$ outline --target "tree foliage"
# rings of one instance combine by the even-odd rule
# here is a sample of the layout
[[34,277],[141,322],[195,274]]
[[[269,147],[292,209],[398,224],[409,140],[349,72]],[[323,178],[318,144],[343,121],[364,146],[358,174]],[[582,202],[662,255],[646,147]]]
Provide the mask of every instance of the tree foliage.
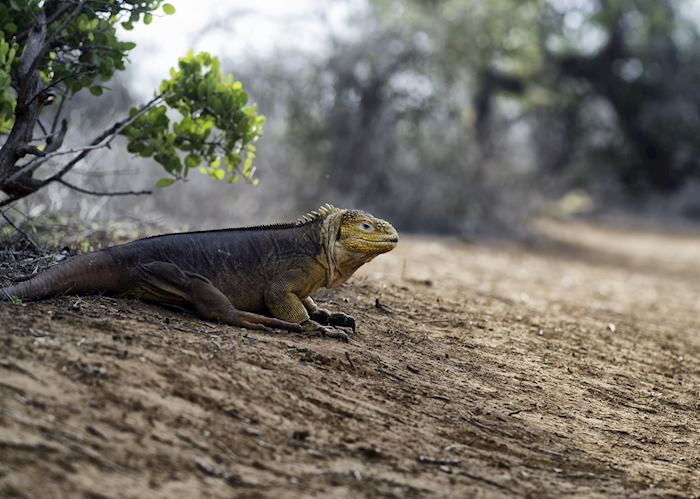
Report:
[[[189,169],[198,168],[213,178],[234,181],[240,176],[252,181],[254,172],[255,142],[260,135],[263,119],[249,102],[240,82],[221,74],[217,58],[207,53],[187,55],[163,82],[152,99],[131,112],[84,146],[73,149],[64,148],[63,141],[69,124],[64,118],[72,96],[87,88],[97,99],[106,90],[105,84],[118,72],[125,69],[128,55],[136,44],[121,39],[119,26],[128,31],[139,21],[149,25],[158,13],[174,14],[174,6],[159,0],[11,0],[0,4],[0,133],[5,135],[0,154],[0,189],[8,196],[0,202],[2,206],[33,193],[52,182],[64,182],[63,177],[71,168],[93,151],[109,145],[117,135],[122,134],[128,139],[128,150],[144,157],[153,157],[170,174],[156,185],[165,186],[185,177]],[[45,173],[41,179],[37,174],[40,168]]]
[[[361,36],[333,40],[330,54],[307,71],[288,93],[290,140],[308,164],[320,169],[321,192],[386,214],[404,228],[437,231],[466,231],[487,226],[495,232],[515,226],[529,211],[516,186],[526,181],[500,138],[494,138],[493,154],[484,154],[479,146],[472,101],[482,68],[497,57],[506,60],[506,53],[480,54],[473,42],[487,23],[478,18],[457,17],[454,11],[462,3],[472,17],[479,16],[479,9],[491,2],[453,2],[443,12],[438,1],[425,10],[408,2],[383,2],[360,23]],[[505,23],[493,18],[494,30],[518,23],[512,11]],[[509,56],[522,62],[514,47]]]
[[[159,186],[169,185],[179,178],[187,176],[188,169],[199,168],[216,180],[227,178],[230,183],[236,182],[239,172],[245,179],[252,179],[254,172],[255,142],[259,137],[264,118],[257,115],[255,107],[246,107],[248,97],[240,82],[235,81],[230,75],[224,80],[221,75],[217,58],[203,52],[196,56],[192,52],[179,60],[178,70],[172,69],[169,80],[164,80],[159,90],[163,103],[152,107],[140,116],[123,132],[129,139],[128,150],[143,157],[153,157],[172,176],[159,180]],[[181,119],[173,122],[168,115],[168,109],[176,110]],[[139,113],[139,108],[132,108],[130,113],[132,117]]]
[[[605,166],[612,167],[621,181],[633,192],[673,192],[689,180],[700,176],[700,144],[697,140],[700,129],[700,97],[696,90],[700,77],[697,65],[700,55],[700,38],[696,25],[682,14],[693,3],[688,1],[629,0],[602,1],[594,7],[564,10],[553,5],[547,11],[550,22],[545,50],[552,70],[570,87],[577,88],[572,111],[578,113],[581,124],[576,138],[585,146],[588,138],[595,130],[587,126],[585,113],[590,109],[589,103],[594,99],[605,102],[612,111],[615,120],[609,124],[610,132],[602,144],[587,148],[588,153]],[[598,39],[598,43],[580,43],[586,33]],[[601,169],[592,169],[598,175]]]
[[[700,98],[695,90],[700,82],[697,62],[700,57],[700,40],[697,23],[686,17],[694,2],[687,0],[603,0],[587,2],[554,0],[496,0],[488,2],[456,0],[413,0],[408,2],[374,0],[376,14],[386,25],[425,37],[440,62],[435,68],[448,78],[464,82],[472,97],[471,107],[482,146],[494,137],[489,123],[497,103],[509,98],[509,113],[530,122],[534,142],[540,143],[541,161],[557,172],[577,168],[577,179],[617,179],[632,193],[641,194],[651,191],[672,192],[691,178],[700,177],[700,147],[696,139],[700,130]],[[601,121],[600,106],[610,109],[611,119]],[[581,158],[577,166],[572,163],[575,157]],[[562,136],[551,133],[562,129]]]
[[[518,230],[532,211],[578,187],[598,196],[599,201],[637,202],[657,193],[671,194],[700,177],[700,92],[700,42],[697,22],[686,13],[693,6],[691,0],[488,0],[371,0],[366,15],[357,18],[352,31],[332,38],[328,51],[317,53],[311,62],[261,61],[255,68],[257,97],[270,107],[284,100],[286,135],[292,169],[302,171],[295,193],[306,205],[322,201],[319,194],[381,212],[405,228],[420,230],[468,231],[473,229]],[[306,179],[313,176],[318,182],[310,187]]]
[[0,43],[0,133],[7,133],[11,128],[13,121],[13,116],[16,102],[12,91],[11,84],[12,80],[11,75],[11,69],[15,59],[17,50],[15,44],[11,44],[1,38]]

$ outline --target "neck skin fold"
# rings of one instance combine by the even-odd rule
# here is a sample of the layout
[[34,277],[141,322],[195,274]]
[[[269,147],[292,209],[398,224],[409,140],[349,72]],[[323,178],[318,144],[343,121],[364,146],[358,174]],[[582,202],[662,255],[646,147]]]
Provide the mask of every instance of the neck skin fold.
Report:
[[333,287],[334,282],[341,276],[335,257],[335,245],[340,225],[341,218],[339,214],[333,214],[326,217],[321,228],[321,244],[326,257],[322,263],[326,270],[326,280],[325,287],[329,288]]

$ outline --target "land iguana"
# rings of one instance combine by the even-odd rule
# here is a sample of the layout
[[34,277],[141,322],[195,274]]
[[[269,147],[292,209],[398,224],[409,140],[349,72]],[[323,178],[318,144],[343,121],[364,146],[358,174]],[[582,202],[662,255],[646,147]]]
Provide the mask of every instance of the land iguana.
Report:
[[299,332],[316,332],[347,341],[347,334],[332,326],[355,328],[355,319],[343,313],[331,313],[317,306],[310,296],[321,287],[332,288],[344,282],[362,265],[378,255],[392,250],[398,242],[398,234],[391,224],[362,211],[341,209],[326,205],[292,222],[261,226],[159,235],[72,257],[26,281],[0,289],[0,301],[35,300],[63,294],[106,294],[118,297],[135,297],[146,301],[194,308],[205,319],[251,329],[279,328]]

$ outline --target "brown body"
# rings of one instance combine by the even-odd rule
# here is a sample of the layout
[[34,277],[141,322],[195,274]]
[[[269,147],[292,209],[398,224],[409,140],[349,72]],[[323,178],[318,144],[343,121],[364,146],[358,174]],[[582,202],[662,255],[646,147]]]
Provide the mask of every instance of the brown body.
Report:
[[34,300],[61,294],[86,294],[103,293],[118,296],[132,296],[153,302],[192,306],[205,318],[256,329],[278,327],[292,330],[319,331],[343,338],[345,334],[324,325],[354,327],[354,320],[344,314],[331,314],[316,307],[310,296],[322,286],[331,287],[345,281],[357,268],[377,255],[393,248],[398,240],[396,232],[390,224],[363,212],[326,206],[291,223],[259,227],[172,234],[143,239],[72,258],[25,282],[0,290],[0,298]]

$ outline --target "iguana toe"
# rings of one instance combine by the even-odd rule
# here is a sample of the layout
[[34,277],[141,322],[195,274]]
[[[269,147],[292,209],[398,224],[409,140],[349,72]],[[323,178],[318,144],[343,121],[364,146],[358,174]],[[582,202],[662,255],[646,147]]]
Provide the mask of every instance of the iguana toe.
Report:
[[328,324],[334,326],[351,328],[354,334],[356,332],[356,320],[352,316],[342,313],[334,313],[330,315]]
[[337,339],[344,342],[348,343],[349,339],[348,334],[343,331],[337,329],[331,328],[325,328],[322,332],[324,336],[331,338]]
[[311,314],[311,319],[319,324],[326,325],[330,324],[331,318],[331,314],[327,311],[323,309],[319,309]]
[[346,332],[340,330],[333,327],[322,325],[312,320],[306,320],[300,324],[306,333],[319,333],[323,336],[331,338],[338,339],[345,342],[349,342],[349,338]]
[[275,330],[265,325],[243,321],[241,324],[242,327],[253,330],[259,330],[271,333]]

